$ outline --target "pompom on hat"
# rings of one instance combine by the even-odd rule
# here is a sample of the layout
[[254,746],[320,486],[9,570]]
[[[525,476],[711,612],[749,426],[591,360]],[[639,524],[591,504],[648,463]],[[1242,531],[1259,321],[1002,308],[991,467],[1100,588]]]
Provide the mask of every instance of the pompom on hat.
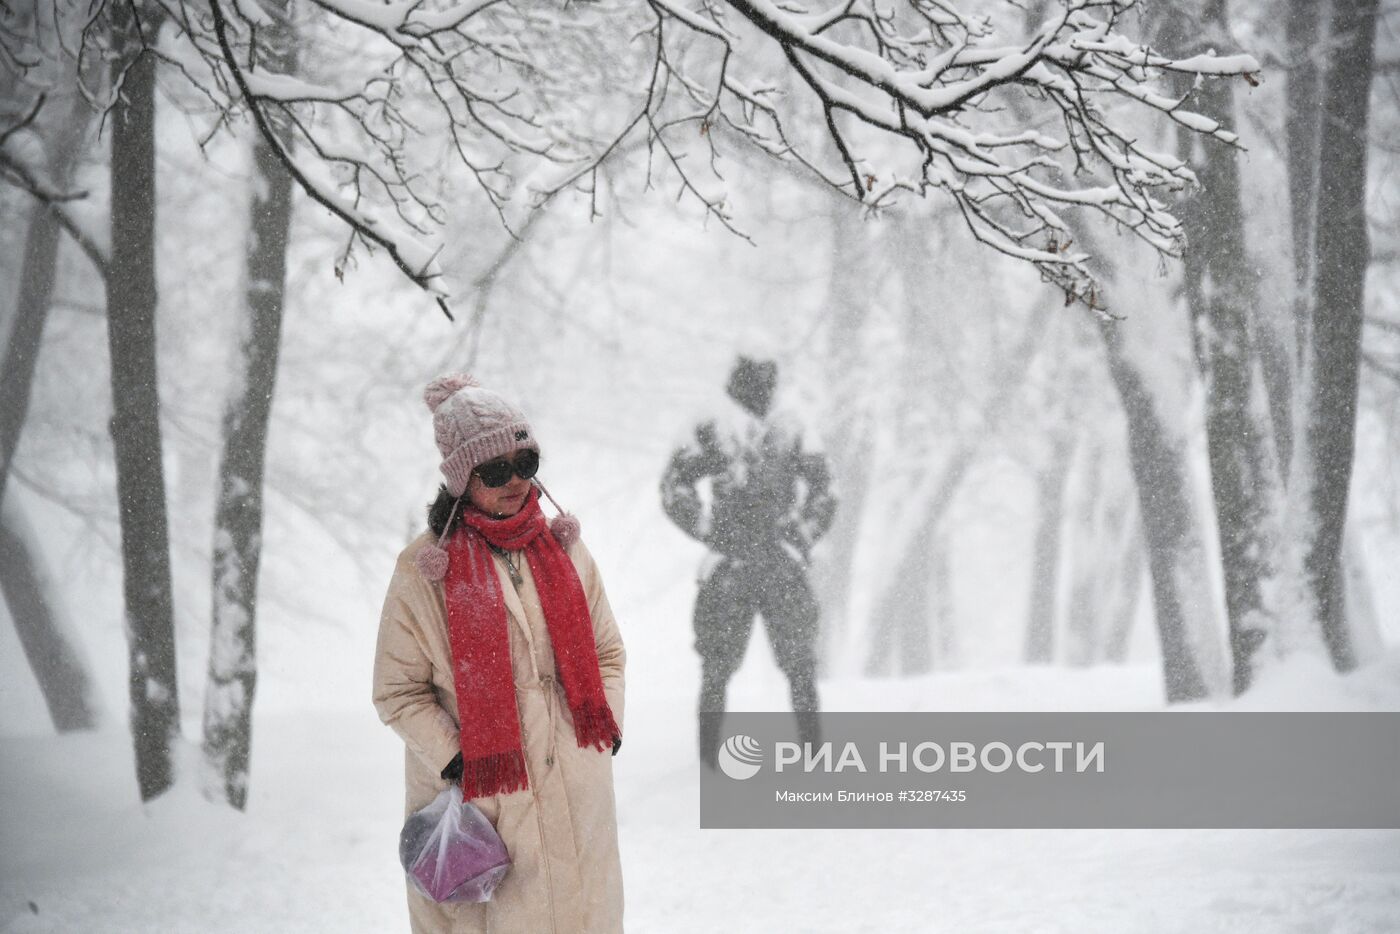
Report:
[[420,575],[426,580],[432,582],[442,581],[445,577],[450,562],[450,558],[447,551],[443,548],[441,540],[437,543],[425,545],[415,556],[415,564]]
[[[446,575],[449,559],[444,543],[465,493],[473,470],[480,465],[523,448],[541,450],[523,413],[511,403],[467,374],[450,374],[435,379],[424,389],[423,400],[433,414],[436,443],[444,459],[440,467],[449,494],[458,500],[437,543],[422,548],[415,558],[421,576],[430,581],[442,581]],[[534,483],[559,513],[549,524],[551,533],[566,550],[581,537],[581,524],[577,518],[563,509],[537,478]]]

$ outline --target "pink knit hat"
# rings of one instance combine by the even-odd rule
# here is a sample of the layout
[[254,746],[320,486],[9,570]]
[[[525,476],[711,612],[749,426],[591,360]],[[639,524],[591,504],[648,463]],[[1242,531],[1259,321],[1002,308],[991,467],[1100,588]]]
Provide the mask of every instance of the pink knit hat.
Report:
[[466,488],[474,467],[522,448],[540,449],[533,432],[521,411],[497,393],[484,388],[470,375],[452,374],[433,380],[424,391],[424,400],[433,414],[436,443],[443,457],[440,469],[445,478],[445,484],[451,496],[460,497]]
[[[466,490],[472,472],[477,466],[521,448],[541,450],[522,412],[498,394],[484,388],[470,375],[453,374],[434,379],[424,391],[424,400],[433,413],[436,443],[444,459],[440,467],[448,492],[460,501]],[[423,547],[416,556],[417,567],[424,578],[434,582],[444,580],[450,559],[444,545],[458,507],[456,503],[437,542]],[[580,538],[581,526],[577,518],[563,509],[536,477],[532,482],[560,513],[548,524],[553,535],[565,550]]]

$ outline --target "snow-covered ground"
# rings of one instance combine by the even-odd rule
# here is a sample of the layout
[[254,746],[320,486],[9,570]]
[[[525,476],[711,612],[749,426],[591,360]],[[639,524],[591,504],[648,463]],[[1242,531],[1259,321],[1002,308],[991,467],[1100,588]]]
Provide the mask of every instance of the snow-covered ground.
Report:
[[[665,934],[692,932],[1015,932],[1021,934],[1272,932],[1392,932],[1400,930],[1400,831],[699,831],[697,771],[693,750],[693,698],[661,680],[641,676],[629,690],[626,747],[616,763],[629,932]],[[0,930],[7,932],[389,932],[406,930],[403,888],[395,850],[401,803],[401,744],[364,709],[310,714],[270,713],[258,718],[251,803],[245,816],[209,804],[185,789],[143,808],[137,804],[128,738],[117,728],[84,735],[0,738]],[[826,682],[823,697],[829,709],[1150,709],[1160,706],[1156,673],[1148,667],[969,671],[903,681]],[[1250,698],[1246,709],[1400,710],[1400,651],[1343,679],[1306,658],[1273,668]],[[776,707],[782,684],[767,674],[759,641],[732,699],[735,708]]]

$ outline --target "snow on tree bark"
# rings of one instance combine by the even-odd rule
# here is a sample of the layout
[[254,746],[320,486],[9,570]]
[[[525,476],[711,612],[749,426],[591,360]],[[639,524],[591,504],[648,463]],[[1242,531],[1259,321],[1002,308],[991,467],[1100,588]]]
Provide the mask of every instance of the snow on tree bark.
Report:
[[[1178,131],[1178,154],[1193,167],[1200,184],[1177,207],[1189,244],[1184,256],[1184,285],[1206,397],[1206,437],[1223,575],[1234,694],[1244,693],[1253,679],[1253,655],[1273,626],[1265,601],[1265,579],[1276,571],[1282,519],[1270,506],[1282,500],[1282,476],[1273,458],[1269,412],[1254,405],[1265,397],[1257,340],[1259,292],[1247,247],[1239,164],[1236,149],[1196,142],[1196,135]],[[1187,55],[1230,43],[1224,0],[1210,0],[1202,4],[1173,6],[1161,38],[1174,53]],[[1234,117],[1234,91],[1228,82],[1204,83],[1192,93],[1189,80],[1178,78],[1179,92],[1191,96],[1193,107],[1216,121]]]
[[[146,51],[134,7],[119,5],[111,11],[118,46],[131,50],[128,56],[114,63],[114,76],[122,77],[121,92],[111,110],[111,208],[112,250],[106,283],[113,408],[110,430],[115,454],[123,566],[124,609],[130,661],[129,688],[138,785],[142,801],[157,797],[175,782],[171,750],[180,729],[168,527],[157,378],[155,317],[157,301],[155,269],[155,54]],[[154,28],[152,10],[142,7],[145,28]]]
[[[265,455],[285,301],[286,261],[292,205],[292,179],[265,137],[254,138],[245,318],[234,360],[236,371],[225,406],[212,556],[211,640],[203,724],[203,754],[222,797],[240,811],[246,806],[252,741],[252,711],[257,679],[256,637],[257,591],[262,540]],[[283,21],[285,10],[276,10],[273,21],[264,26],[266,45],[279,68],[290,70],[295,64],[295,35]],[[278,126],[286,141],[286,126]]]

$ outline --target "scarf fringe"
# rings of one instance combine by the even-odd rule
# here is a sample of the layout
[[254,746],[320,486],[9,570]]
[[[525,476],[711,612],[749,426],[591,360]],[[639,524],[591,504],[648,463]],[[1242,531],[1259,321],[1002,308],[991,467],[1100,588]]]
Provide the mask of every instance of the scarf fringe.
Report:
[[515,749],[507,752],[493,754],[464,761],[461,782],[464,799],[488,797],[528,788],[528,778],[522,749]]
[[600,751],[610,749],[615,741],[621,734],[609,705],[605,702],[601,704],[591,701],[585,701],[577,709],[572,711],[577,742],[580,748],[592,747]]

